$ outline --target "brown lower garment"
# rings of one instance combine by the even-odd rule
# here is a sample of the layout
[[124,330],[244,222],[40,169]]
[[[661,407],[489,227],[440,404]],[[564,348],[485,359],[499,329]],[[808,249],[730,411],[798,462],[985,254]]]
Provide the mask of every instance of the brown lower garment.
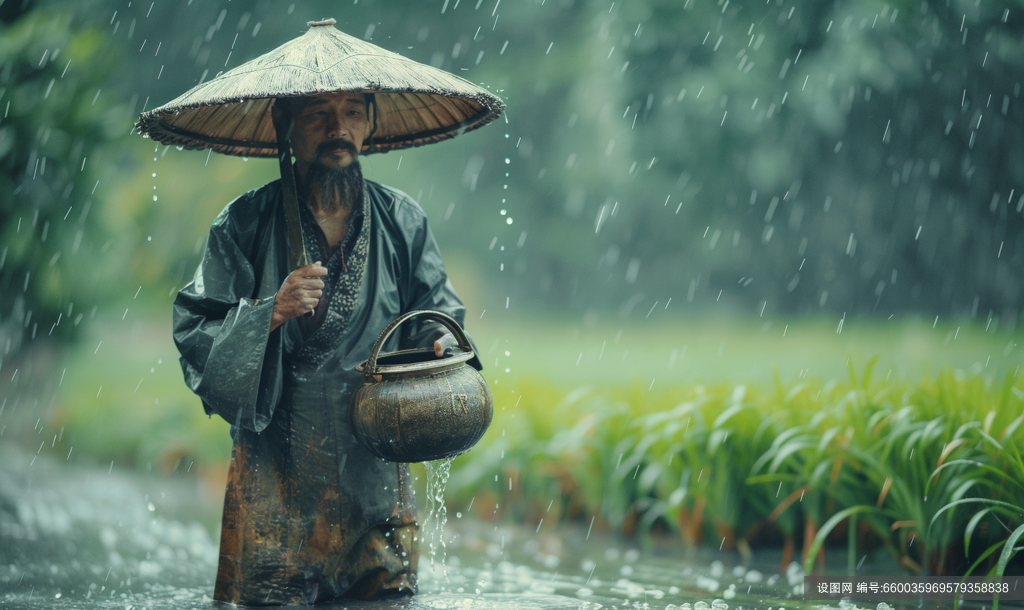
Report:
[[[287,408],[276,413],[269,427],[260,434],[237,429],[225,497],[218,572],[213,599],[243,605],[311,604],[340,598],[375,599],[385,595],[415,594],[418,553],[418,524],[408,465],[396,463],[398,489],[388,489],[387,482],[368,475],[355,452],[364,450],[356,445],[337,442],[337,426],[319,409]],[[383,499],[394,503],[390,516],[378,521],[366,511]],[[363,493],[342,492],[354,486]]]

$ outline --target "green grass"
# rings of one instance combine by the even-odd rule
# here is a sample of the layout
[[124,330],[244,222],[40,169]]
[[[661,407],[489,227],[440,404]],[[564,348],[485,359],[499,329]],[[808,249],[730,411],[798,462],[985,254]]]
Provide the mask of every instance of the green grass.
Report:
[[521,374],[524,379],[542,378],[569,388],[592,383],[619,384],[633,382],[650,387],[726,383],[772,386],[776,376],[791,384],[801,379],[845,380],[849,361],[862,364],[877,356],[875,375],[885,380],[918,380],[935,375],[943,367],[978,375],[991,375],[1019,365],[1022,359],[1021,332],[1010,334],[996,329],[982,320],[972,324],[939,320],[910,317],[887,320],[863,320],[847,318],[838,333],[838,318],[764,319],[755,314],[724,317],[709,315],[685,318],[671,317],[659,307],[647,318],[625,320],[615,316],[596,317],[583,320],[557,317],[525,318],[487,310],[481,320],[472,309],[466,320],[484,360],[488,381],[514,385]]
[[[776,376],[795,387],[806,381],[846,379],[848,362],[866,362],[865,354],[880,356],[876,374],[887,381],[924,379],[945,366],[982,376],[1020,363],[1019,334],[1011,335],[981,326],[932,325],[917,319],[872,323],[847,320],[840,335],[831,320],[768,321],[752,316],[747,320],[727,318],[667,319],[663,312],[634,323],[589,318],[583,322],[556,318],[518,318],[503,311],[476,313],[471,308],[467,323],[485,365],[485,375],[496,397],[530,395],[529,387],[544,387],[543,400],[551,407],[575,388],[593,385],[615,391],[631,386],[639,398],[648,391],[677,390],[711,384],[746,385],[757,388],[773,388]],[[81,341],[66,356],[55,374],[61,380],[52,422],[69,428],[77,451],[122,463],[160,464],[184,455],[200,465],[214,466],[226,462],[230,451],[226,423],[205,417],[198,400],[183,384],[177,353],[170,336],[170,296],[162,291],[144,290],[139,301],[129,288],[121,306],[97,314]],[[538,423],[538,435],[549,434],[550,426]],[[634,407],[625,404],[625,422]]]
[[82,340],[66,358],[55,375],[61,379],[59,391],[50,415],[51,427],[64,427],[67,442],[79,455],[92,457],[104,462],[112,460],[119,466],[135,466],[166,472],[188,469],[193,463],[201,468],[225,469],[230,456],[231,443],[226,421],[205,416],[200,402],[184,384],[177,353],[170,335],[170,319],[163,323],[137,317],[130,308],[124,319],[98,319],[88,338]]
[[874,360],[858,370],[852,364],[846,381],[779,383],[767,388],[723,383],[713,387],[690,386],[650,391],[643,387],[579,389],[565,396],[550,385],[536,384],[524,388],[521,395],[498,394],[493,427],[469,456],[455,460],[449,487],[450,501],[464,508],[472,498],[483,518],[494,512],[544,528],[566,518],[630,534],[645,533],[746,552],[753,546],[782,543],[788,549],[802,543],[805,568],[810,572],[826,541],[852,542],[852,549],[883,547],[902,565],[917,573],[958,574],[982,568],[1001,573],[1014,553],[1024,522],[1024,464],[1021,459],[1024,389],[1011,372],[998,381],[947,369],[930,379],[902,383],[872,379]]

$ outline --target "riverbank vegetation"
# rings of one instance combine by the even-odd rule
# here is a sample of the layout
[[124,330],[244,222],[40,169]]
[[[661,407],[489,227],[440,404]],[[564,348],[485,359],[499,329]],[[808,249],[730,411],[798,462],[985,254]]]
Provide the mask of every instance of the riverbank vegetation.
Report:
[[565,395],[542,383],[524,386],[518,395],[498,394],[496,424],[480,447],[455,461],[447,494],[456,509],[471,509],[482,518],[508,518],[535,524],[539,531],[567,520],[664,542],[675,538],[690,546],[707,545],[748,555],[755,546],[782,545],[785,559],[803,559],[808,570],[823,559],[824,545],[846,544],[851,571],[867,550],[882,548],[909,571],[924,574],[1002,573],[1017,550],[1024,530],[1024,429],[1024,390],[1013,370],[999,382],[946,369],[930,380],[901,383],[875,377],[873,360],[858,372],[851,363],[848,380],[823,383],[810,381],[762,387],[734,384],[680,387],[653,393],[638,385],[625,390],[591,385]]

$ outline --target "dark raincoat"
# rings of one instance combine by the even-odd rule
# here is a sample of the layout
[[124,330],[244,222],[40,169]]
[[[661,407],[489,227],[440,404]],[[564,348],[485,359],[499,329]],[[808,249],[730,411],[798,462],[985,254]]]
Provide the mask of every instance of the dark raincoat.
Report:
[[[174,304],[174,336],[187,385],[200,397],[208,414],[216,413],[232,424],[233,450],[225,502],[219,567],[215,595],[216,600],[247,604],[309,603],[349,595],[364,596],[382,592],[414,592],[417,551],[415,506],[408,466],[376,459],[353,438],[348,418],[349,399],[363,379],[353,368],[368,357],[372,344],[387,324],[407,310],[441,310],[463,324],[465,309],[447,278],[438,249],[421,208],[402,192],[365,180],[361,205],[354,208],[342,247],[329,253],[322,234],[305,205],[301,206],[307,249],[329,269],[324,294],[314,318],[296,318],[269,332],[275,295],[290,271],[280,181],[276,181],[232,201],[212,223],[206,253],[193,281],[179,292]],[[429,346],[446,331],[434,322],[405,322],[384,351]],[[477,357],[469,363],[480,369]]]

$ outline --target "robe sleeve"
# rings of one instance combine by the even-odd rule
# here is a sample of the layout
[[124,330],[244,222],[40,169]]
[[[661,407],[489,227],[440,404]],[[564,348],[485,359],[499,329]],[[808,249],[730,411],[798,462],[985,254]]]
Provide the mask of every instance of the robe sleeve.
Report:
[[[445,271],[438,246],[429,227],[425,214],[415,205],[417,213],[410,220],[413,224],[411,241],[408,245],[411,262],[411,272],[406,279],[401,311],[432,310],[442,312],[453,318],[465,329],[465,306],[455,292]],[[413,318],[402,325],[400,349],[423,347],[432,347],[434,342],[449,331],[442,325],[432,321]],[[483,369],[477,348],[470,337],[470,342],[475,356],[467,362],[479,371]]]
[[180,361],[186,384],[200,397],[207,414],[216,413],[233,425],[259,432],[267,427],[281,394],[282,378],[282,339],[280,330],[270,331],[275,294],[264,298],[254,298],[256,278],[251,257],[260,255],[251,251],[252,243],[243,243],[228,207],[213,223],[204,256],[192,282],[179,291],[173,306],[173,337],[181,355]]

